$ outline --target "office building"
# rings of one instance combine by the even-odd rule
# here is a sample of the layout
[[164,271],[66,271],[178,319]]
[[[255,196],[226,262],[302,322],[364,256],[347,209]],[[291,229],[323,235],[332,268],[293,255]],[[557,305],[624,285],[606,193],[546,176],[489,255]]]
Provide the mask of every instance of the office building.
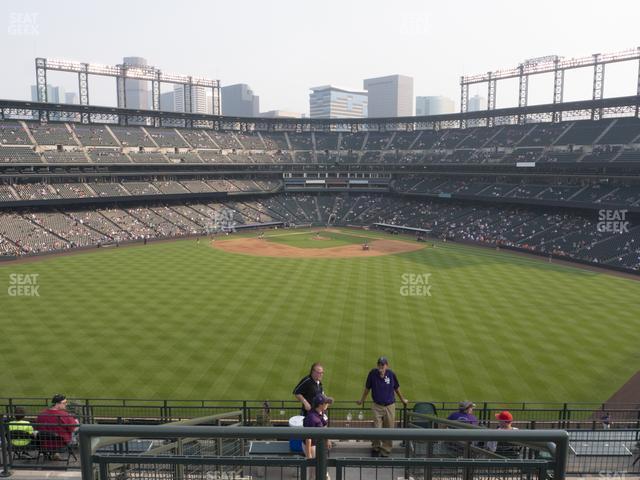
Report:
[[363,82],[364,89],[368,92],[368,117],[372,118],[387,117],[396,117],[413,116],[414,99],[413,88],[413,78],[401,75],[392,75],[388,76],[366,79]]
[[236,84],[221,87],[222,114],[226,116],[251,117],[256,117],[259,113],[259,96],[255,95],[248,85],[244,84]]
[[[127,108],[136,109],[150,110],[152,106],[151,103],[151,92],[149,86],[150,82],[142,80],[138,80],[126,79],[125,85],[126,105]],[[140,57],[123,57],[123,65],[133,68],[138,67],[147,67],[147,59]]]
[[367,92],[359,90],[346,89],[330,85],[325,85],[311,88],[310,101],[310,118],[362,118],[367,116],[368,108],[368,101]]
[[416,99],[416,110],[415,112],[416,116],[439,115],[453,113],[455,112],[455,104],[453,100],[444,96],[418,96]]
[[467,110],[468,112],[476,111],[487,110],[487,102],[486,98],[476,94],[468,99]]

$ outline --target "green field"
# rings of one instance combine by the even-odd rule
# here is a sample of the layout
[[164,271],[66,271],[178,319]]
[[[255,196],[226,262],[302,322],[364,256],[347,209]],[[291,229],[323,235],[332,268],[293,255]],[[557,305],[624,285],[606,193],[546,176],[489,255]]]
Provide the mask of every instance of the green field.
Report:
[[[313,361],[324,362],[326,391],[340,400],[355,400],[361,393],[365,376],[379,355],[387,355],[409,400],[544,401],[604,401],[637,370],[640,359],[637,337],[640,326],[640,282],[553,264],[508,253],[448,243],[398,255],[348,259],[289,259],[238,255],[211,248],[206,241],[182,240],[48,258],[28,263],[0,265],[0,277],[6,286],[0,294],[0,363],[0,396],[47,396],[60,391],[72,396],[198,399],[292,399],[291,390]],[[38,274],[38,297],[8,295],[12,274]],[[321,242],[306,233],[267,239],[317,248],[331,242],[362,242],[346,233]],[[431,296],[401,296],[405,278],[430,273]]]
[[362,244],[365,239],[359,236],[333,231],[313,231],[295,232],[288,233],[273,233],[267,234],[265,238],[269,241],[288,245],[299,248],[326,248],[342,246],[353,244]]

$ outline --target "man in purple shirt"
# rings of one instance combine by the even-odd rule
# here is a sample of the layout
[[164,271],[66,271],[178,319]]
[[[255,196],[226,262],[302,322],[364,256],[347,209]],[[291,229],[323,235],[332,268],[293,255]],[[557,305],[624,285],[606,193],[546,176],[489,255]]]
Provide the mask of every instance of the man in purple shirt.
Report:
[[472,402],[467,400],[459,403],[459,410],[456,412],[454,412],[447,417],[448,420],[452,420],[461,422],[466,423],[477,426],[479,422],[477,418],[473,413],[473,409],[477,406]]
[[[372,407],[373,419],[375,428],[393,428],[395,425],[395,394],[406,407],[408,400],[402,396],[399,388],[400,386],[397,378],[393,371],[389,369],[389,363],[386,357],[380,357],[377,362],[377,368],[372,369],[368,374],[364,390],[361,399],[357,402],[358,406],[363,404],[370,390],[371,391],[373,402]],[[383,441],[377,440],[372,441],[372,456],[377,457],[381,456],[386,457],[390,455],[392,447],[392,440],[387,440]]]
[[[327,427],[328,421],[325,412],[329,406],[333,401],[332,397],[327,397],[321,393],[315,396],[312,401],[312,409],[308,411],[306,416],[304,418],[303,427],[318,428]],[[311,439],[306,439],[304,443],[304,451],[306,458],[315,458],[315,442]]]

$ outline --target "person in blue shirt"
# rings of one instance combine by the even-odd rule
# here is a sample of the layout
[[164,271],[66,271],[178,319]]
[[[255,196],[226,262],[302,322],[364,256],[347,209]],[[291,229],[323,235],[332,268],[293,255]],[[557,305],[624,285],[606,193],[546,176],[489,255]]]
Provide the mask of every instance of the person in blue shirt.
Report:
[[478,418],[473,414],[473,410],[476,405],[472,402],[467,400],[459,403],[459,410],[456,412],[454,412],[447,417],[448,420],[452,420],[461,422],[466,423],[477,426],[479,423]]
[[[380,357],[377,362],[377,367],[371,370],[367,377],[364,390],[360,400],[356,402],[359,406],[363,404],[370,390],[371,391],[373,402],[372,407],[373,419],[375,428],[391,428],[395,427],[395,396],[397,395],[405,407],[408,403],[408,399],[404,398],[400,390],[400,386],[396,375],[389,367],[389,363],[386,357]],[[386,457],[390,455],[392,447],[392,440],[374,440],[372,443],[372,456],[377,457],[381,456]]]

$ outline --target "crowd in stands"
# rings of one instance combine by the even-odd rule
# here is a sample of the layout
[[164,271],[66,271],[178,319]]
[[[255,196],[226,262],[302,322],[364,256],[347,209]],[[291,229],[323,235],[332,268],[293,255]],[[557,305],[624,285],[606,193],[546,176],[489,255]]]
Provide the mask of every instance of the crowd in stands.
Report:
[[[531,180],[514,179],[506,177],[497,180],[493,177],[487,177],[481,176],[471,177],[428,176],[415,174],[402,176],[394,180],[393,186],[398,192],[433,194],[456,194],[473,195],[478,197],[535,199],[580,202],[590,204],[636,206],[640,205],[640,184],[630,185],[613,181],[604,183],[597,181],[582,183],[569,181],[565,184],[555,181]],[[535,181],[539,183],[527,183]]]
[[66,198],[82,198],[137,195],[184,194],[191,193],[222,192],[257,192],[272,191],[280,186],[282,182],[274,180],[222,179],[203,180],[161,181],[157,180],[149,181],[126,181],[118,182],[57,183],[47,184],[38,182],[32,183],[0,184],[0,201],[33,200],[40,200]]
[[32,211],[0,214],[0,250],[5,254],[13,254],[17,249],[29,253],[145,238],[160,238],[205,233],[221,209],[231,209],[238,224],[249,224],[280,220],[286,224],[342,224],[369,225],[375,223],[413,227],[428,230],[432,236],[444,239],[473,242],[497,246],[511,246],[544,254],[576,258],[596,263],[615,265],[632,269],[640,269],[640,226],[631,224],[626,233],[618,234],[599,230],[597,214],[552,213],[520,208],[446,203],[417,199],[407,199],[379,194],[362,194],[312,195],[301,193],[287,193],[249,201],[198,203],[108,209]]
[[[15,147],[60,146],[87,150],[90,157],[45,153],[44,162],[75,162],[118,163],[130,161],[144,163],[167,163],[168,158],[175,163],[248,163],[295,162],[302,163],[331,162],[335,156],[326,153],[335,152],[342,162],[359,163],[456,163],[481,164],[526,162],[535,161],[551,163],[574,162],[635,162],[640,160],[640,120],[632,118],[619,118],[597,121],[571,121],[559,123],[544,123],[420,131],[300,132],[284,132],[232,131],[141,126],[108,126],[53,122],[48,123],[5,121],[0,122],[0,147]],[[4,162],[32,162],[42,160],[37,154],[30,157],[17,150],[5,151]],[[111,148],[114,152],[100,151]]]

